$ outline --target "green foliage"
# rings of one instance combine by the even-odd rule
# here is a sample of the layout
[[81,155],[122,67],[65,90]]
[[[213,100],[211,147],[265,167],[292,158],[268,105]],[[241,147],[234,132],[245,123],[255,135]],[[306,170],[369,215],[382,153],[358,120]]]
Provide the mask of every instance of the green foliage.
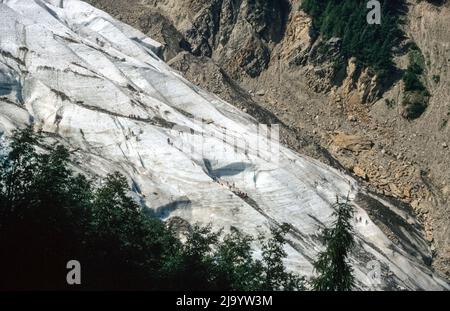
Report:
[[417,91],[422,92],[426,91],[426,88],[419,78],[424,73],[425,63],[424,58],[419,49],[412,49],[409,54],[409,64],[403,78],[405,85],[405,91]]
[[425,70],[425,60],[419,48],[415,44],[410,48],[409,57],[409,64],[403,76],[403,80],[405,88],[405,92],[402,104],[403,103],[402,116],[408,119],[414,119],[420,117],[427,108],[430,94],[422,81],[422,76]]
[[354,234],[352,226],[350,222],[353,216],[353,207],[347,202],[342,203],[338,200],[334,206],[335,210],[334,214],[336,218],[332,228],[325,228],[323,231],[323,237],[326,248],[319,256],[317,260],[314,264],[315,269],[320,275],[312,281],[313,288],[318,291],[347,291],[352,290],[354,283],[353,270],[348,261],[349,254],[354,245]]
[[432,79],[437,85],[439,83],[441,79],[440,76],[441,75],[434,75],[433,74]]
[[217,280],[219,287],[225,287],[229,284],[227,289],[238,288],[242,290],[249,291],[257,289],[262,289],[263,275],[264,267],[262,262],[253,260],[252,258],[251,243],[253,242],[253,238],[238,231],[239,230],[232,229],[230,234],[225,237],[222,244],[217,248],[216,259],[217,263],[216,272],[219,277]]
[[401,22],[401,17],[404,7],[404,0],[386,0],[382,1],[382,20],[381,25],[371,25],[367,23],[366,17],[369,11],[366,7],[367,0],[304,0],[302,3],[302,9],[313,17],[313,26],[327,39],[334,37],[342,38],[342,53],[345,58],[355,57],[362,65],[370,68],[382,78],[388,74],[394,67],[392,52],[393,48],[398,45],[404,35],[399,26]]
[[396,104],[394,99],[385,99],[385,103],[388,108],[393,109],[395,105]]
[[2,257],[0,289],[68,289],[66,282],[66,263],[74,258],[82,264],[82,289],[207,290],[294,290],[303,289],[303,279],[286,271],[282,262],[286,255],[283,249],[287,229],[273,230],[273,237],[268,240],[262,239],[262,260],[254,259],[252,248],[253,238],[234,230],[225,236],[220,232],[212,232],[210,227],[195,226],[185,235],[186,241],[182,243],[161,220],[147,216],[127,193],[129,188],[126,178],[118,173],[107,176],[101,187],[96,188],[83,176],[74,174],[69,167],[70,154],[64,147],[56,146],[45,152],[36,152],[35,147],[42,139],[29,128],[14,134],[9,150],[2,148],[0,180],[0,250]]
[[90,184],[82,176],[73,176],[66,166],[68,154],[64,148],[58,147],[50,154],[39,155],[35,150],[33,146],[41,140],[34,134],[30,127],[14,136],[11,145],[11,150],[6,158],[2,159],[0,177],[1,181],[0,202],[0,242],[2,257],[2,287],[10,281],[13,287],[21,283],[34,288],[38,283],[41,288],[47,288],[54,284],[58,284],[56,274],[64,272],[65,266],[59,263],[72,255],[79,253],[79,246],[85,242],[88,229],[87,216],[89,212],[85,203],[90,201],[89,194]]
[[408,91],[404,93],[404,98],[403,98],[401,115],[407,119],[415,119],[421,116],[427,108],[429,99],[426,91]]
[[414,90],[421,91],[425,91],[426,89],[422,82],[420,81],[420,77],[415,72],[413,68],[409,67],[405,73],[403,77],[403,79],[405,86],[405,91],[416,91]]
[[243,234],[237,230],[232,228],[230,233],[224,236],[220,233],[213,233],[210,227],[204,227],[194,226],[192,231],[188,234],[186,243],[181,244],[181,249],[175,260],[176,264],[172,264],[172,275],[176,276],[174,280],[181,288],[193,290],[209,290],[213,289],[249,291],[260,290],[264,291],[285,290],[304,290],[304,279],[286,271],[282,260],[288,255],[284,252],[283,247],[286,241],[284,237],[287,232],[286,228],[272,230],[272,237],[268,240],[260,236],[259,241],[262,245],[262,260],[254,259],[251,245],[255,241],[253,237]]
[[272,229],[272,239],[265,241],[263,236],[260,237],[260,241],[262,245],[262,256],[264,264],[263,271],[264,269],[263,289],[268,290],[294,290],[299,288],[303,288],[303,280],[292,274],[286,272],[282,261],[287,255],[283,247],[286,242],[285,236],[289,231],[290,229],[288,225],[284,224],[280,229]]

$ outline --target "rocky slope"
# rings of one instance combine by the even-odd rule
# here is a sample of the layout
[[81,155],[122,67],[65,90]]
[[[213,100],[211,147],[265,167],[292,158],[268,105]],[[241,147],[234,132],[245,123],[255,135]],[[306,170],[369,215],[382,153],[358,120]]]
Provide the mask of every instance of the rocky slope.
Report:
[[[406,23],[403,27],[407,37],[404,42],[416,42],[426,60],[425,81],[431,96],[427,109],[421,117],[412,121],[403,118],[404,87],[397,73],[391,77],[394,82],[388,89],[382,89],[379,82],[367,69],[356,67],[354,58],[349,60],[344,71],[336,72],[330,60],[339,57],[339,37],[324,41],[313,27],[311,17],[301,10],[299,0],[268,1],[250,0],[193,0],[125,1],[90,0],[88,1],[152,36],[163,44],[161,56],[189,80],[222,97],[241,109],[255,116],[270,115],[283,124],[286,143],[297,150],[315,157],[329,164],[337,164],[321,151],[327,150],[344,167],[373,191],[397,198],[409,205],[425,226],[428,240],[433,244],[433,265],[444,275],[450,276],[450,215],[448,208],[450,197],[450,128],[448,121],[450,114],[449,91],[450,36],[447,31],[450,21],[450,4],[446,1],[407,1]],[[399,72],[407,66],[407,56],[400,46],[395,59]]]

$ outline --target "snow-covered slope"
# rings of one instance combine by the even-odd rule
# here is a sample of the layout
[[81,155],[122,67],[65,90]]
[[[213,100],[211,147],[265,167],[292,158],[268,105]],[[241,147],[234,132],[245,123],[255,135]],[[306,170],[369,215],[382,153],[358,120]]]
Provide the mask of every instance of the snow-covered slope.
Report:
[[[355,206],[355,227],[358,245],[352,260],[360,288],[449,289],[448,284],[434,275],[427,265],[431,253],[415,220],[403,209],[366,193],[352,178],[332,168],[264,139],[264,127],[258,128],[256,122],[249,116],[213,95],[199,89],[184,79],[156,56],[161,45],[141,33],[83,2],[74,0],[1,0],[0,8],[0,131],[7,136],[14,129],[33,122],[36,129],[42,129],[50,140],[68,145],[73,151],[75,165],[88,174],[99,176],[118,170],[128,176],[138,199],[164,219],[178,216],[190,222],[211,223],[215,229],[233,226],[251,234],[267,231],[270,226],[288,222],[293,229],[289,239],[287,263],[291,269],[308,276],[312,274],[311,263],[322,246],[318,237],[319,229],[331,223],[332,205],[338,195],[342,200],[349,196]],[[271,139],[276,140],[276,131],[272,130]],[[369,217],[369,211],[379,218]]]

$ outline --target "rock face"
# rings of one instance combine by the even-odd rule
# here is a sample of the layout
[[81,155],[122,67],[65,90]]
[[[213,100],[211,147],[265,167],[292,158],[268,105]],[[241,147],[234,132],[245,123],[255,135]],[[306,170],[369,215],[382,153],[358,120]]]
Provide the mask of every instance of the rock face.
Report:
[[[434,274],[429,264],[432,254],[422,228],[410,211],[399,202],[373,195],[347,174],[268,140],[254,118],[186,80],[156,56],[164,50],[162,46],[142,33],[81,1],[10,0],[0,2],[0,64],[1,68],[0,127],[2,139],[6,139],[13,129],[31,123],[45,134],[47,144],[62,143],[71,149],[76,168],[94,177],[119,170],[133,182],[134,194],[144,207],[153,209],[154,213],[179,230],[180,234],[189,229],[189,223],[212,224],[215,229],[232,226],[247,233],[267,232],[269,227],[287,223],[292,227],[287,247],[289,268],[307,276],[312,276],[312,262],[322,246],[318,229],[331,224],[332,204],[337,196],[343,199],[348,196],[355,208],[354,226],[358,246],[351,259],[356,275],[358,288],[387,289],[449,289],[449,285]],[[374,262],[379,267],[382,278],[378,281],[370,278]]]
[[[270,60],[271,45],[281,40],[283,34],[287,8],[290,4],[286,1],[270,0],[215,0],[213,1],[194,1],[189,5],[192,10],[188,16],[193,16],[192,20],[183,21],[183,32],[191,47],[191,51],[193,55],[210,57],[234,77],[239,77],[242,73],[254,77],[258,76],[262,71],[266,69]],[[154,4],[162,8],[175,6],[169,1],[159,1]],[[183,11],[189,10],[189,7],[182,7]]]

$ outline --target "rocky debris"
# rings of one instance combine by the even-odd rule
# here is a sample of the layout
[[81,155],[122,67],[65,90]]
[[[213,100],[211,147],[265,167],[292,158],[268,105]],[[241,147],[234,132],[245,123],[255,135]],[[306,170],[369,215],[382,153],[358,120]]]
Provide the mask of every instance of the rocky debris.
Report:
[[374,145],[372,141],[368,139],[358,135],[347,134],[342,132],[337,132],[334,136],[331,145],[335,152],[338,152],[344,150],[356,153],[366,150],[370,150]]
[[263,90],[260,90],[255,93],[255,94],[259,96],[263,96],[267,93]]
[[365,180],[366,180],[368,176],[367,175],[363,168],[362,168],[359,166],[354,166],[353,169],[354,174],[359,177]]
[[347,118],[348,121],[352,122],[356,122],[357,120],[357,118],[353,115],[349,115]]

